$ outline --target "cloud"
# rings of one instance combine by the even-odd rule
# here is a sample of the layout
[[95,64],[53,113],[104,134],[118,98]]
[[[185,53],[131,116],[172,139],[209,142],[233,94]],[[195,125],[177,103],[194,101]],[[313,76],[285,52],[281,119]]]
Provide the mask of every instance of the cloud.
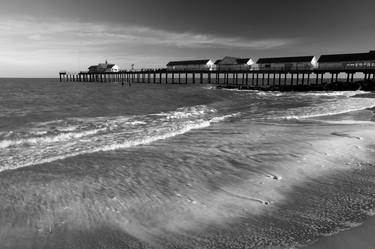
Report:
[[1,21],[0,31],[3,33],[2,37],[19,38],[27,37],[32,40],[42,40],[42,36],[48,38],[51,46],[68,45],[84,46],[97,45],[126,44],[141,45],[169,46],[195,48],[208,48],[206,47],[220,48],[224,47],[233,48],[266,49],[283,46],[290,44],[293,40],[283,39],[271,39],[251,40],[239,37],[224,37],[207,34],[199,34],[187,32],[176,32],[150,28],[151,27],[118,25],[102,24],[73,21],[48,20],[28,18],[11,20],[7,19]]
[[250,40],[238,37],[223,37],[207,34],[199,34],[187,32],[175,32],[149,28],[151,27],[135,26],[122,26],[114,27],[91,24],[82,24],[79,28],[80,31],[79,36],[86,37],[105,44],[116,43],[133,43],[160,46],[171,46],[184,48],[237,48],[260,49],[266,49],[283,46],[291,43],[291,40],[283,39],[274,39]]
[[[150,27],[131,25],[116,25],[65,20],[24,17],[0,17],[0,34],[0,68],[12,70],[12,65],[33,68],[37,70],[48,67],[51,72],[54,70],[58,71],[58,67],[63,67],[68,70],[80,68],[85,65],[97,62],[107,58],[118,57],[116,63],[126,63],[131,60],[142,64],[142,59],[145,66],[160,66],[164,63],[163,59],[174,55],[164,53],[170,49],[197,49],[216,48],[239,49],[252,49],[262,50],[290,45],[295,41],[286,39],[274,39],[252,40],[240,37],[226,37],[209,34],[200,34],[189,32],[177,32],[150,28]],[[164,55],[159,52],[162,47]]]

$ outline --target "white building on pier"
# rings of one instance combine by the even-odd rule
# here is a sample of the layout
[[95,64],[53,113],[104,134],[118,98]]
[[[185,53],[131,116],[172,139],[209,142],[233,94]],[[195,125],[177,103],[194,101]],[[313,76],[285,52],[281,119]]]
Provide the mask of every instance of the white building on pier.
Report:
[[102,73],[119,72],[119,66],[118,66],[114,64],[109,64],[107,60],[105,63],[101,63],[97,65],[93,65],[88,68],[90,73]]
[[288,57],[266,58],[260,58],[257,62],[257,66],[259,70],[282,70],[286,71],[293,70],[309,70],[314,69],[318,67],[318,62],[315,56],[300,56],[298,57]]
[[319,61],[319,69],[368,69],[375,68],[375,51],[371,51],[367,53],[337,54],[325,55],[320,56]]
[[242,71],[251,70],[255,64],[255,62],[250,58],[239,58],[226,56],[222,59],[215,62],[215,70],[220,71]]
[[209,59],[205,59],[207,60],[197,60],[177,61],[172,61],[167,64],[167,70],[170,71],[195,71],[193,70],[202,71],[209,71],[213,70],[214,66],[214,62]]

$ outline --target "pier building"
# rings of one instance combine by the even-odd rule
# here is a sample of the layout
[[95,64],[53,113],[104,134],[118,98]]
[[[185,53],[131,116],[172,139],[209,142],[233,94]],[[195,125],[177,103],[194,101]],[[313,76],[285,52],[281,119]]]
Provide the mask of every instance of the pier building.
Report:
[[318,67],[318,63],[316,57],[314,56],[300,56],[298,57],[284,57],[266,58],[262,58],[258,59],[257,64],[258,69],[261,70],[280,70],[284,71],[297,70],[310,70],[314,69]]
[[167,64],[167,70],[170,71],[187,71],[191,70],[204,71],[209,71],[213,70],[214,66],[214,62],[213,61],[209,59],[204,59],[206,60],[197,60],[177,61],[172,61]]
[[319,65],[319,69],[338,69],[336,68],[345,69],[368,69],[375,68],[375,51],[371,51],[367,53],[360,53],[342,54],[338,54],[322,55],[318,61]]
[[114,72],[118,72],[120,71],[119,66],[118,66],[114,64],[109,64],[107,60],[105,63],[101,63],[97,65],[93,65],[88,68],[90,73],[103,73]]
[[215,64],[215,70],[222,71],[227,71],[231,70],[236,71],[241,71],[249,70],[253,69],[253,68],[255,64],[254,60],[251,58],[239,58],[227,56],[222,59],[216,61]]

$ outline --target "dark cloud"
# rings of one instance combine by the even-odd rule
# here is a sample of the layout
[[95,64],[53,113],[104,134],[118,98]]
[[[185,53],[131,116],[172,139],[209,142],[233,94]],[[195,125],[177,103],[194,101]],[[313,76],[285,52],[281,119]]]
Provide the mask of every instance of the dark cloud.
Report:
[[[265,56],[300,55],[308,54],[315,55],[326,53],[367,51],[375,48],[375,34],[373,30],[375,23],[373,12],[375,8],[375,1],[371,0],[344,1],[334,0],[233,0],[229,1],[173,0],[31,0],[2,0],[0,14],[3,18],[16,19],[20,17],[38,18],[42,22],[48,22],[52,19],[59,20],[63,23],[69,21],[76,23],[91,23],[108,27],[125,27],[119,31],[119,36],[113,54],[128,53],[130,47],[132,54],[148,52],[150,57],[181,58],[189,58],[202,56],[216,58],[226,55],[260,57]],[[28,34],[36,43],[45,36]],[[142,27],[146,30],[137,40],[137,27]],[[138,41],[149,35],[147,44]],[[123,44],[121,46],[121,36],[125,36]],[[126,27],[132,27],[133,31],[127,31]],[[130,40],[137,41],[132,45]],[[151,43],[155,39],[155,46]],[[90,42],[96,43],[97,39]]]

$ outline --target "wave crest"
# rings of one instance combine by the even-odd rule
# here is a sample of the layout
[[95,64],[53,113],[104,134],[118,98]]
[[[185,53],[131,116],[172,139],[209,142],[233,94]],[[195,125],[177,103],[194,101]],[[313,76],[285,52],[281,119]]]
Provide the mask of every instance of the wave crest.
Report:
[[[80,155],[102,151],[108,151],[127,148],[150,143],[183,134],[192,130],[204,128],[209,126],[213,123],[222,121],[239,114],[221,116],[217,115],[216,110],[203,105],[197,106],[180,108],[175,111],[144,115],[109,117],[85,118],[73,118],[36,124],[27,131],[14,131],[7,139],[0,141],[0,171],[9,170],[45,163]],[[41,133],[44,129],[45,133]]]

